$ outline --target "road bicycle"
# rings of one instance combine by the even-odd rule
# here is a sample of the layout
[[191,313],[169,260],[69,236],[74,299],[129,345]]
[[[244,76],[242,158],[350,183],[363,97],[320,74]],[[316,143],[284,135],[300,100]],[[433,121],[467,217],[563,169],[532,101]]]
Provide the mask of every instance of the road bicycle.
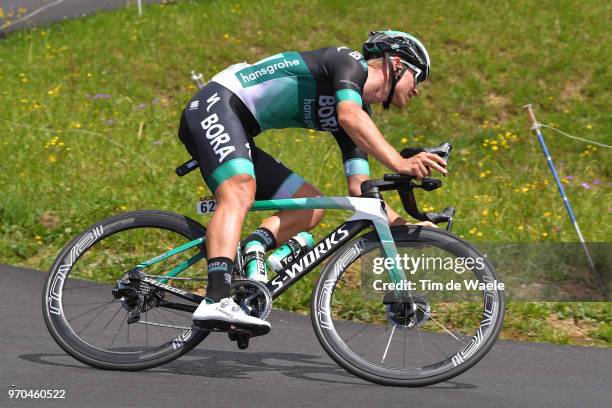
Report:
[[[360,197],[320,197],[255,201],[251,210],[341,209],[352,211],[353,215],[266,283],[245,279],[243,252],[238,245],[232,283],[232,296],[245,312],[263,319],[268,318],[274,300],[326,260],[312,291],[311,321],[319,342],[334,361],[354,375],[377,384],[401,386],[425,386],[450,379],[472,367],[491,349],[502,327],[504,314],[504,293],[491,261],[473,245],[450,232],[455,210],[449,206],[439,213],[419,211],[414,190],[434,191],[442,186],[441,180],[432,178],[416,179],[407,175],[387,174],[382,178],[362,182]],[[43,315],[50,333],[62,349],[81,362],[102,369],[133,371],[151,368],[179,358],[204,340],[211,332],[197,327],[192,321],[192,314],[203,298],[202,288],[205,282],[206,228],[191,218],[166,211],[145,210],[122,213],[95,223],[67,244],[51,267],[43,292]],[[418,220],[447,224],[446,230],[419,225],[389,226],[382,195],[385,191],[397,191],[406,212]],[[447,160],[452,146],[447,143],[432,149],[405,149],[401,155],[408,157],[424,150],[438,154]],[[241,350],[249,346],[249,333],[230,332],[229,336]],[[198,213],[214,212],[215,200],[198,201]],[[197,161],[192,160],[176,168],[177,174],[183,175],[197,167]],[[472,280],[473,290],[458,290],[456,284]]]

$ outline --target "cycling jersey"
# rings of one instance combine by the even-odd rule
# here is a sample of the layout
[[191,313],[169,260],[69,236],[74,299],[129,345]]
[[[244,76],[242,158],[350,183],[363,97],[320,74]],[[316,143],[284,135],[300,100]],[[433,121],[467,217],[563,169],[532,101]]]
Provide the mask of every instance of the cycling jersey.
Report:
[[330,47],[306,52],[285,52],[264,59],[252,65],[246,63],[234,64],[211,79],[228,88],[242,100],[259,123],[261,130],[289,128],[307,128],[334,132],[339,130],[335,106],[346,99],[362,105],[363,87],[367,78],[367,64],[360,53],[345,47],[334,48]]
[[257,183],[257,199],[291,197],[304,182],[302,178],[285,167],[277,160],[254,146],[253,137],[266,129],[306,128],[331,132],[341,149],[346,175],[369,174],[367,156],[350,138],[338,124],[336,105],[344,100],[357,103],[370,114],[369,106],[363,105],[361,97],[367,76],[367,64],[359,53],[345,47],[330,48],[304,52],[286,52],[269,57],[251,65],[244,63],[233,65],[218,74],[192,98],[182,113],[179,135],[192,156],[200,162],[200,168],[205,181],[214,193],[219,184],[236,174],[248,174],[259,180],[264,180],[265,187]]

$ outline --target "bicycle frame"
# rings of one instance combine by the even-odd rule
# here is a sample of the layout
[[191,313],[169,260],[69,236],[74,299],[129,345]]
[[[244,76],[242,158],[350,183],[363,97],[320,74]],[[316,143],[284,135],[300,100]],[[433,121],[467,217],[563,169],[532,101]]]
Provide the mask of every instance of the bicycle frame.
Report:
[[[271,293],[273,298],[277,297],[330,256],[342,245],[370,226],[374,227],[382,244],[384,255],[388,258],[396,259],[397,249],[390,230],[387,215],[384,209],[384,202],[379,198],[356,197],[314,197],[312,198],[302,198],[255,201],[250,211],[279,210],[317,209],[341,209],[353,211],[354,215],[321,240],[309,251],[289,265],[266,284]],[[204,241],[204,236],[196,239],[137,265],[136,269],[141,270],[195,246],[201,245]],[[189,300],[201,300],[199,296],[173,288],[164,283],[171,279],[162,279],[158,282],[153,279],[146,279],[147,283],[165,290],[169,290],[176,295]],[[205,256],[200,252],[163,275],[171,278],[176,276]],[[404,272],[395,266],[388,270],[389,276],[392,282],[398,283],[406,279]]]

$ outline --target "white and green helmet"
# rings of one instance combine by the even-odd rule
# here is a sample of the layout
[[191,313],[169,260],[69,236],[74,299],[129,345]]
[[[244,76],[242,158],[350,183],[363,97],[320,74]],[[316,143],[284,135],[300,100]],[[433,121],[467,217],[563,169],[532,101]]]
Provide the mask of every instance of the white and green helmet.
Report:
[[376,31],[370,32],[368,38],[363,45],[363,55],[366,60],[382,57],[384,58],[388,55],[396,55],[406,62],[419,70],[421,74],[416,78],[418,83],[426,80],[429,76],[431,63],[429,55],[424,45],[415,37],[410,34],[400,31],[386,30],[384,31]]

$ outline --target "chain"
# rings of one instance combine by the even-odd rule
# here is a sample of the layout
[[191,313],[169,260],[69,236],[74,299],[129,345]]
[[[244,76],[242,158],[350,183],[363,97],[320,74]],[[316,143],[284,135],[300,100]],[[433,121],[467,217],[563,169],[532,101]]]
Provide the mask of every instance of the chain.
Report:
[[152,322],[141,320],[140,319],[137,323],[155,326],[172,328],[184,330],[192,330],[192,328],[190,327],[185,327],[173,325],[164,324]]
[[205,278],[199,278],[179,277],[173,277],[161,275],[146,275],[146,274],[143,276],[148,277],[154,279],[158,279],[177,280],[184,280],[201,281],[208,280]]

